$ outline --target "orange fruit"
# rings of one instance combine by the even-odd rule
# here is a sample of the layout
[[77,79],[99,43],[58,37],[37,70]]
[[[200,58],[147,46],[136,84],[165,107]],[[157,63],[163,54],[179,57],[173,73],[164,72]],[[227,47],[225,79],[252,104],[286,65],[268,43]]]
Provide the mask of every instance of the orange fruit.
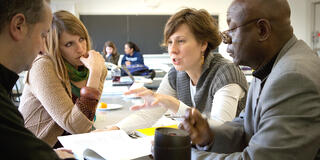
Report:
[[107,108],[107,104],[103,102],[101,102],[98,104],[98,108],[106,109]]

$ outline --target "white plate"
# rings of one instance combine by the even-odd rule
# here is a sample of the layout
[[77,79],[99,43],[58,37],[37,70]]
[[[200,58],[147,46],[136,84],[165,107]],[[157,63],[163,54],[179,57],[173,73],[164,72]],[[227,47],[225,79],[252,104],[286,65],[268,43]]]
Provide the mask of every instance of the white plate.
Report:
[[97,110],[102,111],[112,110],[122,108],[123,106],[119,104],[107,104],[107,108],[97,108]]

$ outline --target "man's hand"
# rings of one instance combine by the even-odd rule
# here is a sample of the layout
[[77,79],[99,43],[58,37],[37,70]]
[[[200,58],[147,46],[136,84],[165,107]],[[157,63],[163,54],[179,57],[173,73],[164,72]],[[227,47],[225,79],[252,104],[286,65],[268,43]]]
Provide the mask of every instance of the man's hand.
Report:
[[60,159],[74,158],[75,160],[75,156],[74,156],[72,151],[68,149],[62,148],[57,148],[59,149],[54,149],[54,150]]
[[120,128],[116,126],[108,126],[107,128],[101,129],[97,129],[90,132],[102,132],[116,130],[120,130]]
[[210,129],[207,119],[203,118],[201,114],[197,109],[193,108],[191,109],[187,109],[185,117],[185,119],[179,126],[180,129],[186,130],[189,134],[193,144],[196,144],[200,146],[204,146],[209,144],[213,142],[214,136]]

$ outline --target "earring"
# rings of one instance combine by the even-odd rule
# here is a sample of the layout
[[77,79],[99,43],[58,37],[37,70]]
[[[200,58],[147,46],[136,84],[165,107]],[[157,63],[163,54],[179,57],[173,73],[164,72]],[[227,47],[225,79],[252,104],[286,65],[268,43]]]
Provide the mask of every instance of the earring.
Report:
[[204,53],[202,51],[201,55],[202,53],[201,61],[201,65],[205,64],[204,63]]

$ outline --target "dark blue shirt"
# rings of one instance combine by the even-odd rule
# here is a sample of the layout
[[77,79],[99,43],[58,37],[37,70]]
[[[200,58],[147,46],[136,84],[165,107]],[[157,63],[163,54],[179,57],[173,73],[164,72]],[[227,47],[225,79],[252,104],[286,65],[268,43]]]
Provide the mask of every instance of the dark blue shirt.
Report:
[[132,56],[128,55],[130,54],[125,54],[123,57],[121,64],[121,65],[125,65],[126,60],[127,61],[130,61],[131,63],[131,65],[137,65],[139,64],[144,65],[144,60],[142,54],[139,52],[134,52]]

